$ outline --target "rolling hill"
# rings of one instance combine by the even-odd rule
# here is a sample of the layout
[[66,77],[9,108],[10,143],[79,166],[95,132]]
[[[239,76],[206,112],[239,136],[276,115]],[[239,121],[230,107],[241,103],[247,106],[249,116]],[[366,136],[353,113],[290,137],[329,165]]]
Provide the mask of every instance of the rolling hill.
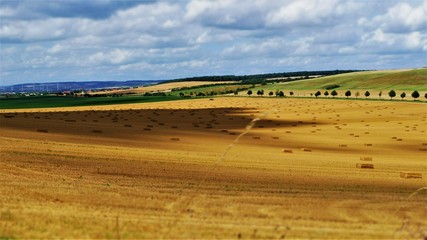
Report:
[[[410,90],[427,91],[427,68],[422,68],[420,69],[390,70],[378,71],[370,71],[347,73],[330,76],[321,77],[313,79],[297,81],[297,82],[284,83],[287,89],[298,90],[326,89],[333,85],[337,85],[336,89],[347,90],[357,89],[382,90]],[[274,88],[278,87],[273,85]]]

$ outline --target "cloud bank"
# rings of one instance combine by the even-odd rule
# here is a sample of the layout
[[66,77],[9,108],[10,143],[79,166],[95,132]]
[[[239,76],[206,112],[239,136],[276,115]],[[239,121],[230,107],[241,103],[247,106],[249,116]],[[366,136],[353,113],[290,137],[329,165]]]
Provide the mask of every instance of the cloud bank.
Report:
[[102,80],[161,79],[206,75],[247,74],[307,70],[348,69],[380,69],[421,67],[427,65],[427,0],[399,1],[390,0],[356,1],[324,0],[234,0],[214,1],[206,0],[172,1],[98,0],[90,1],[68,0],[57,1],[3,0],[0,4],[0,85],[31,82]]

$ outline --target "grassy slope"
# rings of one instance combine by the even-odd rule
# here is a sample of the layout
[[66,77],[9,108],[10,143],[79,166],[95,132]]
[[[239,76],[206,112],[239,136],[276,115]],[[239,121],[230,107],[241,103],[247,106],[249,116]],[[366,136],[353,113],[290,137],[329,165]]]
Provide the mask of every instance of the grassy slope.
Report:
[[202,92],[203,93],[209,93],[212,91],[218,92],[230,90],[234,91],[235,90],[239,88],[244,88],[252,86],[250,84],[242,85],[237,84],[235,85],[225,85],[207,86],[203,86],[195,88],[180,90],[171,92],[170,94],[173,96],[179,96],[179,95],[181,92],[187,95],[188,94],[191,92],[196,93]]
[[337,90],[351,90],[355,89],[378,90],[407,90],[411,91],[415,90],[422,91],[427,91],[427,68],[421,68],[423,69],[407,70],[385,71],[373,71],[350,73],[324,77],[306,81],[294,82],[287,84],[273,84],[261,87],[265,90],[287,89],[292,90],[318,90],[325,89],[326,86],[334,84],[341,85]]

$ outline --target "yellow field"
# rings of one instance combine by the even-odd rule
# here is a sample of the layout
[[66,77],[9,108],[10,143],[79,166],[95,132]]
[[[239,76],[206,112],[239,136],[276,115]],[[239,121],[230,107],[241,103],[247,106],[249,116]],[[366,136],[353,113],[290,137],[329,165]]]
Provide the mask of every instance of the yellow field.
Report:
[[[225,98],[204,99],[141,104],[36,110],[3,110],[0,114],[0,237],[27,238],[298,238],[402,238],[425,238],[427,234],[427,191],[419,188],[427,187],[427,124],[426,105],[422,103],[332,100],[328,99],[244,98]],[[370,168],[357,168],[357,164]]]

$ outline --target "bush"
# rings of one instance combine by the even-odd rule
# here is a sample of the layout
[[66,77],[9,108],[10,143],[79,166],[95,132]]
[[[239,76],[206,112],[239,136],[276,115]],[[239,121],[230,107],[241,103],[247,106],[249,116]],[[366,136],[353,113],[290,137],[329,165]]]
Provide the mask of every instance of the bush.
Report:
[[328,85],[324,87],[326,90],[330,90],[340,87],[340,85],[334,84],[330,85]]
[[347,98],[351,96],[351,91],[349,90],[345,92],[345,95]]
[[420,96],[419,92],[415,90],[411,95],[414,99],[414,101]]
[[284,92],[282,91],[280,91],[276,93],[276,96],[280,97],[284,97]]
[[358,90],[355,94],[355,95],[357,99],[360,95],[359,91]]
[[396,92],[393,90],[392,90],[387,94],[389,95],[391,99],[396,96]]

